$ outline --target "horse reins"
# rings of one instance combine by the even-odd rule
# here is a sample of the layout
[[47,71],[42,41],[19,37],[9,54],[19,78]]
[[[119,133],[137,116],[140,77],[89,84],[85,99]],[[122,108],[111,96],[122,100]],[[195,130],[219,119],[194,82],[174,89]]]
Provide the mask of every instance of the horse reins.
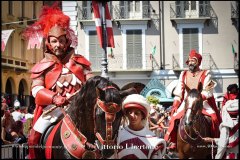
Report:
[[[98,131],[97,133],[95,126],[94,128],[95,134],[98,139],[99,140],[101,144],[106,145],[113,145],[115,140],[115,137],[113,140],[113,137],[112,132],[113,134],[112,128],[112,124],[115,119],[116,115],[116,113],[120,111],[121,109],[121,107],[117,104],[112,102],[106,103],[102,101],[98,98],[97,99],[97,104],[95,108],[95,110],[97,106],[98,107],[102,109],[105,113],[106,127],[106,134],[105,141],[102,137]],[[93,123],[96,123],[96,120],[94,119],[95,122]],[[95,125],[96,127],[96,124]]]

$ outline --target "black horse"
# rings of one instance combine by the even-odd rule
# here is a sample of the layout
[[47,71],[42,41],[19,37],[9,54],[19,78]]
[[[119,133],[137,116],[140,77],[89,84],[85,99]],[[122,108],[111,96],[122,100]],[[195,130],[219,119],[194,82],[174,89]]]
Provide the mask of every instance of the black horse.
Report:
[[[118,87],[113,83],[105,78],[98,76],[96,76],[89,79],[82,87],[78,94],[75,95],[68,109],[64,114],[64,118],[50,131],[47,132],[49,136],[45,136],[44,142],[43,143],[45,147],[45,155],[43,152],[44,157],[55,159],[64,159],[81,158],[85,159],[90,158],[107,158],[114,154],[114,146],[116,143],[117,135],[120,124],[121,123],[122,113],[121,109],[122,97]],[[52,134],[53,139],[49,141],[46,137],[51,137]],[[129,89],[127,93],[132,93]],[[126,96],[126,91],[122,94]],[[51,152],[49,157],[49,150]]]

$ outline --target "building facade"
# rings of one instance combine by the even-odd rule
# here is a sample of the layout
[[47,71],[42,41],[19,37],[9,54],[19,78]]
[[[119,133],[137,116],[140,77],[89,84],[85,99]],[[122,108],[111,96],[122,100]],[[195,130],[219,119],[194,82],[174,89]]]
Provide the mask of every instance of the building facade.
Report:
[[31,89],[30,71],[34,64],[43,58],[43,53],[42,49],[36,49],[27,50],[28,43],[22,38],[21,33],[26,26],[33,23],[39,15],[43,2],[41,1],[2,1],[1,4],[2,20],[1,18],[2,26],[1,31],[9,30],[13,30],[6,44],[5,49],[1,54],[1,61],[2,59],[1,68],[1,91],[2,95],[9,99],[11,103],[8,105],[12,106],[15,99],[19,100],[22,106],[26,106],[33,105],[35,101],[31,97],[30,89]]
[[[239,19],[238,15],[239,11],[238,2],[234,1],[154,1],[112,1],[108,2],[112,18],[115,46],[112,50],[114,57],[108,57],[108,76],[121,87],[132,82],[139,82],[146,85],[152,78],[158,78],[166,86],[176,82],[181,71],[187,69],[185,62],[191,49],[196,49],[203,57],[201,68],[211,70],[213,78],[217,83],[217,86],[214,91],[216,96],[221,95],[225,92],[228,85],[234,83],[238,83],[238,64],[239,50],[238,46],[239,40],[238,36],[239,28]],[[91,1],[77,2],[77,13],[78,29],[77,29],[79,40],[78,51],[89,59],[93,64],[93,69],[95,73],[101,75],[101,60],[103,51],[99,46],[95,26],[93,14],[91,10]],[[156,46],[155,52],[152,50]],[[232,53],[234,49],[236,53]]]
[[[126,86],[131,83],[135,82],[147,85],[150,80],[155,78],[160,80],[164,86],[175,86],[181,71],[187,69],[185,64],[188,54],[191,49],[196,49],[203,57],[201,68],[211,70],[213,78],[217,83],[217,87],[214,90],[216,97],[225,93],[228,85],[234,83],[238,83],[238,78],[239,40],[238,36],[239,28],[239,9],[237,1],[110,1],[108,3],[112,20],[112,24],[115,44],[115,48],[108,48],[108,77],[121,88]],[[2,93],[9,93],[17,96],[20,92],[30,96],[30,87],[31,83],[29,71],[33,65],[43,57],[43,50],[26,50],[26,43],[21,38],[19,34],[24,27],[17,24],[3,25],[4,23],[18,21],[19,17],[32,19],[37,16],[44,1],[27,1],[23,3],[22,1],[14,1],[12,2],[2,1],[2,29],[15,29],[9,40],[5,50],[2,54]],[[70,16],[71,20],[71,26],[75,31],[78,36],[78,44],[76,53],[81,54],[91,61],[93,71],[95,75],[101,75],[101,66],[103,54],[103,50],[99,45],[93,13],[91,7],[91,1],[62,1],[61,6],[64,13]],[[26,66],[19,66],[19,64],[26,64]],[[36,4],[34,13],[34,4]],[[24,9],[18,6],[24,6]],[[11,66],[8,62],[12,62]]]

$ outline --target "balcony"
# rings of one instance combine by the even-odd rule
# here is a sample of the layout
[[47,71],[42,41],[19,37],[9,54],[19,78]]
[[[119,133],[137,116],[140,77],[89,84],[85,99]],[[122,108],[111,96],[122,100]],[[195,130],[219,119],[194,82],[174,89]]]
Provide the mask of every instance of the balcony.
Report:
[[234,60],[234,70],[237,71],[239,70],[239,61],[237,57],[235,57]]
[[27,61],[28,60],[25,60],[17,58],[10,57],[3,55],[2,56],[2,68],[5,69],[12,69],[20,71],[26,71],[28,70]]
[[239,19],[239,2],[235,2],[234,4],[232,1],[231,6],[231,17],[232,23],[233,25],[237,25],[238,27]]
[[[203,53],[202,57],[204,57],[202,61],[201,68],[203,69],[210,70],[217,69],[217,67],[214,60],[213,59],[210,53]],[[183,66],[180,66],[181,62],[180,64],[180,58],[179,56],[181,55],[177,54],[173,54],[172,59],[172,65],[173,65],[172,69],[176,71],[188,70],[188,66],[185,63],[186,59],[184,62],[183,60]]]
[[[153,15],[154,14],[150,12],[153,11],[153,10],[150,4],[148,3],[144,5],[141,5],[141,7],[139,11],[134,11],[134,12],[129,8],[134,8],[134,6],[125,5],[121,6],[119,4],[115,5],[109,4],[111,5],[108,5],[112,20],[116,21],[118,28],[123,23],[139,24],[140,23],[149,24],[151,19],[151,15]],[[85,25],[95,25],[94,22],[94,15],[92,10],[91,7],[88,7],[78,6],[77,10],[78,14],[78,20],[80,23],[82,29],[84,26]]]
[[208,26],[210,21],[212,21],[212,22],[217,29],[218,24],[217,17],[217,16],[210,4],[211,3],[205,3],[208,1],[204,1],[200,3],[200,1],[191,1],[191,3],[190,3],[187,1],[177,1],[179,2],[171,3],[170,6],[170,19],[172,23],[173,26],[175,26],[179,23],[206,23]]

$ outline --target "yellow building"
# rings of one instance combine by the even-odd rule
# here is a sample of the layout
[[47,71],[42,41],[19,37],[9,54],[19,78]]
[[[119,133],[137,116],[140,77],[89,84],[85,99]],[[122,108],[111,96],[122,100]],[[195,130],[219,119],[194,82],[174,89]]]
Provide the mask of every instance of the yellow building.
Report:
[[33,99],[31,95],[31,86],[30,71],[34,64],[39,61],[43,58],[43,54],[42,43],[41,45],[41,49],[33,49],[27,50],[28,42],[23,39],[21,33],[26,27],[28,25],[32,24],[37,17],[39,17],[40,10],[43,4],[43,1],[1,1],[2,23],[2,31],[9,30],[13,30],[7,42],[5,49],[1,54],[2,58],[1,83],[1,89],[2,95],[9,97],[11,100],[11,106],[16,98],[21,102],[21,105],[28,106],[34,103]]

